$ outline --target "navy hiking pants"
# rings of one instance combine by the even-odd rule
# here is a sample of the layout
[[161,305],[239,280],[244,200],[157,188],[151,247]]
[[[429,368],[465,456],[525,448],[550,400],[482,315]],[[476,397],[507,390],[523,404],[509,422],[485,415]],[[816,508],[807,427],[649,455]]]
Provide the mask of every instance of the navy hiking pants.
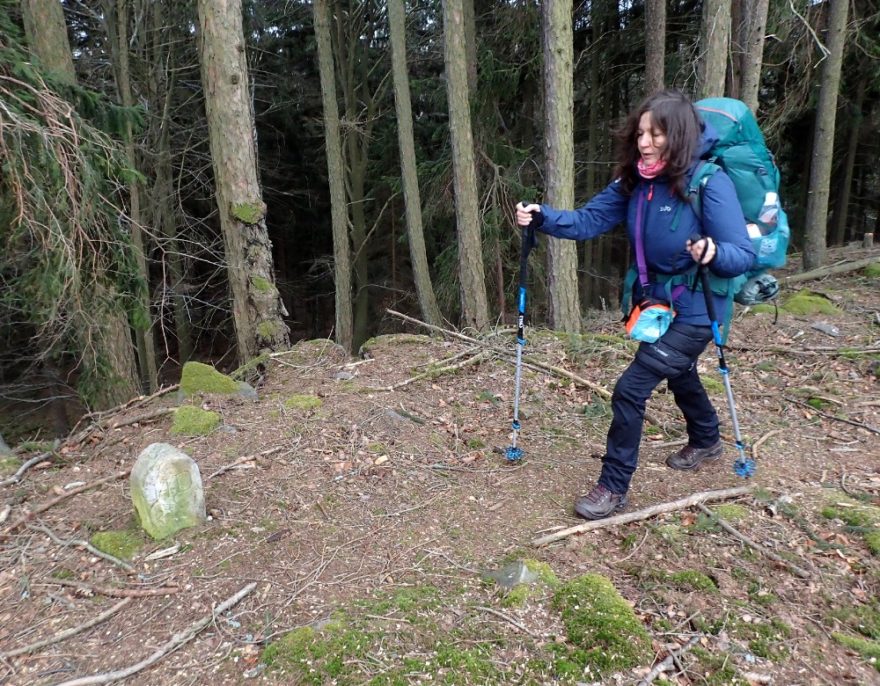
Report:
[[641,343],[633,361],[617,382],[612,397],[613,418],[607,438],[606,450],[599,482],[614,493],[622,494],[627,492],[633,474],[636,470],[646,403],[656,386],[665,378],[676,403],[685,416],[689,445],[699,448],[711,447],[720,439],[718,417],[697,374],[696,361],[713,337],[710,326],[696,326],[673,321],[668,331],[654,344]]

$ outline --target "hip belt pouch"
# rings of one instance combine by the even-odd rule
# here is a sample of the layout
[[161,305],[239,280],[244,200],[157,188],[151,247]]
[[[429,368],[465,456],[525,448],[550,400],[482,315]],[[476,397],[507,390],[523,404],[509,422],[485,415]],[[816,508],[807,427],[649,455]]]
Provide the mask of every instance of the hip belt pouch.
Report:
[[675,312],[667,303],[649,298],[643,300],[634,306],[625,318],[625,329],[628,335],[634,340],[649,343],[654,343],[667,331],[675,316]]

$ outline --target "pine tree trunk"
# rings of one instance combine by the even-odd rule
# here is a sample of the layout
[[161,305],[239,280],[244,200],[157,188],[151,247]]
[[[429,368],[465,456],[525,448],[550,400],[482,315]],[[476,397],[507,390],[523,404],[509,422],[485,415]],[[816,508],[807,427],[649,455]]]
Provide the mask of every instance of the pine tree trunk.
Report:
[[352,351],[353,335],[353,321],[351,286],[351,253],[348,230],[348,221],[344,180],[345,176],[336,90],[335,68],[330,31],[330,22],[327,0],[314,0],[313,4],[315,31],[319,64],[324,119],[325,141],[331,204],[331,219],[334,249],[335,299],[335,341],[347,351]]
[[[544,42],[545,122],[545,153],[546,203],[558,207],[574,207],[573,88],[573,44],[571,0],[556,0],[542,5]],[[552,329],[577,333],[580,329],[580,309],[577,284],[577,247],[574,241],[549,238],[548,267],[551,311],[550,318]]]
[[704,0],[700,41],[702,56],[700,64],[698,93],[700,98],[724,96],[731,25],[731,0]]
[[646,64],[645,85],[646,93],[650,94],[660,90],[664,87],[665,73],[666,8],[666,0],[645,0],[645,18],[646,30],[645,34],[646,46]]
[[[158,379],[155,346],[153,338],[153,323],[149,295],[150,276],[145,246],[146,240],[143,228],[145,223],[142,208],[142,186],[136,179],[129,182],[129,210],[132,244],[142,284],[135,295],[146,321],[136,322],[133,328],[142,390],[152,394],[157,388]],[[128,31],[130,12],[130,0],[109,0],[105,3],[104,14],[119,98],[123,106],[131,108],[134,104],[131,86]],[[132,124],[129,119],[125,124],[125,149],[127,161],[131,169],[138,169],[138,165]]]
[[741,75],[739,97],[756,113],[758,108],[765,36],[769,4],[769,0],[750,0],[743,4],[745,11],[742,19],[746,29],[744,37],[745,51],[741,60]]
[[392,56],[393,73],[402,182],[404,196],[406,221],[414,281],[423,319],[428,323],[438,326],[442,324],[442,318],[432,286],[426,252],[422,220],[421,201],[418,179],[411,107],[411,99],[406,54],[405,15],[405,0],[388,0],[388,15]]
[[827,45],[829,53],[824,65],[815,125],[805,226],[805,240],[803,256],[803,264],[805,271],[821,267],[825,259],[827,243],[827,221],[835,132],[836,111],[841,75],[849,0],[829,0],[830,4]]
[[867,81],[866,76],[861,76],[858,81],[855,96],[851,104],[850,111],[849,134],[846,155],[843,161],[843,169],[842,180],[834,214],[834,245],[843,245],[846,239],[846,231],[849,213],[849,205],[854,176],[855,163],[864,116],[863,110]]
[[76,76],[68,38],[62,3],[57,0],[22,0],[21,5],[26,37],[31,53],[45,69],[61,81],[72,84],[76,82]]
[[488,327],[488,308],[482,250],[474,151],[467,80],[467,68],[464,23],[462,0],[443,0],[443,18],[446,79],[453,166],[456,218],[458,238],[459,277],[463,325],[480,331]]
[[286,313],[274,281],[271,247],[265,221],[266,209],[257,177],[256,154],[243,29],[241,0],[198,0],[200,61],[218,208],[224,243],[237,339],[239,361],[244,363],[265,349],[277,350],[289,347],[288,327],[282,318]]

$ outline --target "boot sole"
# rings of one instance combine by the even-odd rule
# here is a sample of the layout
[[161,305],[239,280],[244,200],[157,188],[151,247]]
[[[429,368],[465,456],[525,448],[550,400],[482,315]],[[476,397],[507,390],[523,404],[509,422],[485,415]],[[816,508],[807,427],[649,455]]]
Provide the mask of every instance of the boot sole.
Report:
[[666,462],[667,467],[676,471],[698,471],[702,466],[716,462],[723,456],[723,452],[715,456],[703,458],[698,462],[691,466],[674,466]]
[[625,499],[608,512],[609,513],[601,514],[589,513],[580,511],[576,505],[574,509],[576,515],[588,521],[594,521],[606,518],[625,508],[628,503],[629,502]]

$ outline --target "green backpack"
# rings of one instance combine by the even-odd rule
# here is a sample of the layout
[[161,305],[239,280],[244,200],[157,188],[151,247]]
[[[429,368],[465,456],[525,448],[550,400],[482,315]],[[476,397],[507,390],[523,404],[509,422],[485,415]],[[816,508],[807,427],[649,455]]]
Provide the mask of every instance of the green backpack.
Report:
[[779,290],[778,282],[767,270],[784,266],[790,237],[790,230],[787,217],[779,201],[780,174],[753,113],[745,103],[731,98],[707,98],[694,103],[704,121],[712,125],[719,137],[718,141],[711,149],[706,160],[695,172],[688,186],[688,194],[698,215],[701,211],[701,190],[716,171],[723,169],[733,182],[748,228],[757,255],[742,285],[737,288],[734,299],[742,304],[751,305],[775,298]]

